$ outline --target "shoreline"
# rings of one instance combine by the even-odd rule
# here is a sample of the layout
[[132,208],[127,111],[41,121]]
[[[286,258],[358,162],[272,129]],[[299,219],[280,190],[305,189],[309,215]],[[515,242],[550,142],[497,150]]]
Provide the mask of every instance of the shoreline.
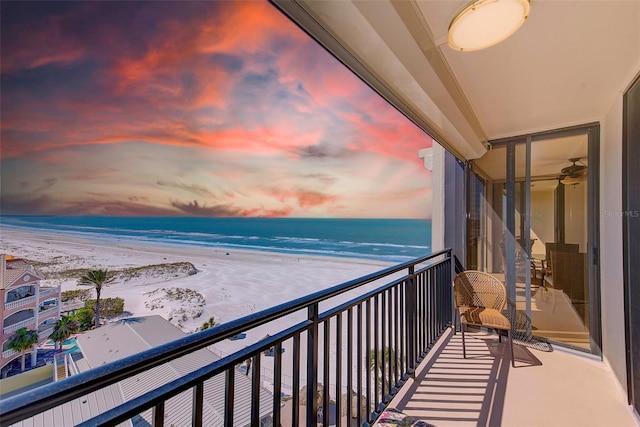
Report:
[[208,243],[188,242],[180,243],[168,241],[152,240],[146,240],[135,237],[108,235],[99,233],[93,234],[89,232],[56,230],[36,228],[25,226],[6,225],[0,223],[0,241],[5,233],[35,235],[32,239],[69,242],[94,246],[116,246],[124,249],[139,250],[155,252],[175,252],[181,250],[189,251],[210,250],[217,252],[248,254],[262,254],[266,256],[287,256],[296,258],[315,259],[321,260],[328,259],[333,259],[337,262],[353,262],[389,265],[394,265],[411,260],[413,257],[397,255],[406,259],[400,260],[384,259],[384,256],[377,257],[364,255],[337,255],[329,252],[322,254],[311,251],[307,252],[291,249],[272,250],[262,249],[250,249],[243,247],[224,246],[224,244],[216,245]]
[[[92,241],[88,238],[50,230],[19,230],[0,226],[0,244],[6,254],[39,262],[53,263],[46,268],[38,269],[46,278],[47,272],[65,269],[105,269],[109,270],[190,261],[199,272],[195,275],[174,278],[154,277],[134,278],[123,283],[113,283],[102,290],[102,298],[119,297],[125,298],[125,311],[129,317],[159,314],[178,326],[186,333],[193,332],[212,316],[218,323],[224,323],[366,275],[396,264],[363,258],[354,258],[291,254],[253,250],[239,250],[142,241],[112,241],[108,238]],[[161,294],[161,289],[190,289],[202,295],[204,303],[195,304],[172,301]],[[60,285],[63,291],[78,288],[77,279],[46,279],[42,285]]]
[[[58,265],[66,269],[89,268],[115,269],[181,262],[189,262],[198,270],[197,274],[174,277],[145,276],[111,284],[102,288],[102,298],[120,297],[125,299],[125,315],[107,320],[107,325],[120,319],[141,316],[160,315],[187,334],[196,332],[212,316],[218,325],[238,319],[359,278],[387,268],[398,263],[336,257],[304,256],[248,250],[228,252],[219,248],[205,248],[141,243],[95,242],[50,231],[33,233],[13,230],[8,232],[0,226],[0,248],[13,256],[38,261],[54,262],[52,268]],[[236,352],[270,335],[274,335],[304,320],[308,314],[301,310],[245,331],[242,338],[237,340],[224,339],[206,347],[220,358]],[[372,282],[354,290],[347,291],[319,304],[321,312],[339,305],[358,295],[380,286],[381,282]],[[290,392],[293,375],[293,342],[289,340],[284,343],[282,378],[283,390]],[[274,376],[274,359],[263,355],[260,374],[266,385]],[[63,291],[77,288],[92,289],[77,285],[77,279],[45,279],[41,285],[60,285]],[[336,337],[332,334],[330,345],[335,358]],[[176,294],[189,295],[183,300],[171,299]],[[299,351],[306,352],[306,342],[302,340]],[[343,364],[347,365],[346,352],[340,356]],[[47,273],[37,268],[45,277]],[[399,272],[396,277],[407,273]]]

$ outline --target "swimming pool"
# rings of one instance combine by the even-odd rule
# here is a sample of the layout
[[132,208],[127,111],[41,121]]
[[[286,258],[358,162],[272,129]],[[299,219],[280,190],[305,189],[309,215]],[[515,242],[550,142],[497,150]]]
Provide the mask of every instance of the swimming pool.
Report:
[[[77,354],[81,353],[81,351],[75,338],[70,338],[62,342],[64,352],[71,354]],[[45,345],[50,346],[54,346],[58,343],[56,343],[51,340],[45,341]]]

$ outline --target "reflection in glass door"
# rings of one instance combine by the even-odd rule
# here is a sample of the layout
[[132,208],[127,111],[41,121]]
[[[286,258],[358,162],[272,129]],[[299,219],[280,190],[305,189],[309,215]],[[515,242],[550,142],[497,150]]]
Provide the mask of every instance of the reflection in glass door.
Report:
[[[526,317],[527,321],[518,323],[522,333],[594,352],[599,352],[597,322],[594,317],[592,299],[597,293],[597,279],[587,254],[596,252],[589,241],[589,235],[595,235],[597,210],[590,207],[589,189],[595,176],[590,170],[590,134],[585,131],[556,137],[546,137],[512,140],[496,145],[481,158],[472,162],[470,183],[477,179],[473,197],[477,201],[470,205],[469,218],[476,218],[474,226],[485,239],[470,241],[468,253],[483,253],[482,262],[474,258],[476,268],[485,270],[503,280],[520,319]],[[481,195],[477,194],[478,187],[485,192]]]

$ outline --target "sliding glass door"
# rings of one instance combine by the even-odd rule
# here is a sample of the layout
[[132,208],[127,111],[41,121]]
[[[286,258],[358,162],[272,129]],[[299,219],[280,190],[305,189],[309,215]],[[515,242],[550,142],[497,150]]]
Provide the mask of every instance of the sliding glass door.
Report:
[[466,203],[469,207],[467,228],[473,225],[473,235],[483,237],[468,240],[468,254],[483,254],[466,260],[468,267],[488,271],[505,282],[514,320],[517,316],[518,332],[525,337],[535,337],[600,354],[600,345],[598,263],[597,249],[598,223],[597,195],[598,125],[494,141],[485,156],[472,162],[469,169],[469,197],[473,197],[474,203]]

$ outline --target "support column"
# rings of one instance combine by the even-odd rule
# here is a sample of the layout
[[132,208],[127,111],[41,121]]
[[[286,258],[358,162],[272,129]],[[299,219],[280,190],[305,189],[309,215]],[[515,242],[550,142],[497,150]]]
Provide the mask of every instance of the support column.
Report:
[[422,149],[418,154],[424,161],[425,168],[432,172],[432,253],[445,248],[452,248],[452,252],[464,266],[466,262],[465,251],[466,208],[465,203],[465,174],[463,165],[450,153],[434,140],[432,148]]

